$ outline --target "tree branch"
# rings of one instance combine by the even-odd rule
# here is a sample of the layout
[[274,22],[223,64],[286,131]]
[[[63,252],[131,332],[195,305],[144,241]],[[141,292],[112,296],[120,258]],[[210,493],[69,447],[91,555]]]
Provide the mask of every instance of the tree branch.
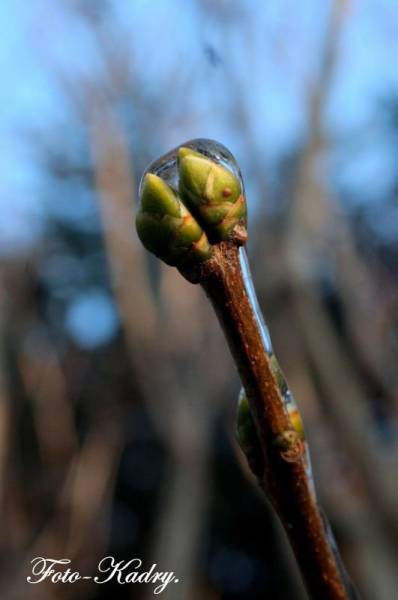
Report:
[[225,334],[248,396],[265,460],[265,468],[259,483],[271,501],[281,520],[293,548],[310,596],[317,599],[344,600],[351,597],[347,589],[344,571],[339,561],[334,542],[317,504],[305,446],[294,429],[287,413],[278,383],[273,375],[269,356],[265,349],[257,316],[246,287],[239,258],[239,249],[234,242],[223,242],[215,246],[212,258],[183,273],[191,282],[200,282],[214,308]]

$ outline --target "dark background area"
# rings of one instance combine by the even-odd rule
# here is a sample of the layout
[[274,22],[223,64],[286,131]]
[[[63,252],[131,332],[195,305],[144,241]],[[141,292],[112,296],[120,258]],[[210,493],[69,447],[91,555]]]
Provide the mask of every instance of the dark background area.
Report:
[[279,524],[257,489],[232,435],[239,381],[218,324],[200,288],[187,283],[177,272],[152,258],[139,244],[134,226],[139,179],[148,163],[185,140],[200,137],[216,139],[231,149],[242,170],[249,207],[249,252],[255,283],[276,351],[304,417],[319,498],[332,524],[346,566],[365,600],[391,600],[398,597],[398,484],[397,262],[398,204],[398,73],[396,68],[398,12],[394,1],[286,2],[181,0],[158,1],[6,0],[0,6],[1,117],[0,322],[0,584],[2,599],[153,598],[153,586],[88,583],[27,585],[32,557],[70,557],[73,569],[93,575],[101,557],[141,558],[145,566],[174,571],[179,580],[159,596],[171,600],[306,599],[303,587]]

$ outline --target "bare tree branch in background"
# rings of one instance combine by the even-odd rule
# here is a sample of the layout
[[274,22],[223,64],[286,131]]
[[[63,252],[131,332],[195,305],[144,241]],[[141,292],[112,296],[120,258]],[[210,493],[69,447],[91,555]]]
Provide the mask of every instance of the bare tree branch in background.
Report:
[[[393,597],[397,581],[394,550],[387,538],[381,521],[366,493],[356,488],[355,479],[359,477],[356,472],[349,477],[342,470],[340,455],[335,454],[336,435],[331,429],[324,403],[319,401],[325,391],[317,389],[314,383],[314,371],[309,363],[314,360],[314,355],[308,356],[307,349],[319,350],[319,339],[323,339],[316,327],[316,323],[310,323],[310,330],[317,339],[308,344],[304,326],[301,321],[297,308],[283,302],[274,313],[272,321],[272,329],[276,342],[276,350],[286,368],[288,379],[296,396],[302,403],[304,423],[310,425],[306,429],[311,444],[314,469],[321,494],[321,503],[339,531],[343,532],[343,544],[346,563],[349,571],[355,573],[366,598],[376,597],[385,600]],[[316,380],[321,377],[324,369],[328,370],[329,360],[325,363],[323,359],[328,357],[329,347],[323,342],[322,362],[321,369],[316,371]],[[349,399],[344,398],[345,411],[349,409]],[[334,397],[334,401],[341,403],[343,399]],[[334,482],[333,488],[329,485],[331,478]],[[309,316],[305,324],[308,328]],[[296,335],[292,335],[292,331],[297,331]],[[332,389],[336,388],[335,381]]]
[[[127,156],[127,145],[108,105],[92,105],[91,126],[95,171],[111,277],[130,351],[134,372],[138,378],[151,414],[157,424],[171,459],[172,474],[165,485],[158,533],[159,539],[154,542],[154,561],[164,569],[178,565],[182,583],[177,588],[163,593],[173,594],[173,598],[188,598],[193,580],[207,487],[207,476],[206,472],[209,424],[209,420],[203,417],[203,409],[208,418],[205,395],[192,400],[192,390],[186,390],[179,384],[177,367],[170,359],[173,345],[164,353],[165,348],[173,339],[173,318],[163,318],[162,323],[155,323],[154,306],[144,269],[142,252],[138,250],[132,223],[134,188],[131,181],[131,163]],[[180,313],[180,307],[174,304],[174,323]],[[195,299],[196,293],[186,297],[188,304]],[[189,332],[185,326],[185,335],[189,338]]]
[[34,406],[34,418],[43,466],[48,469],[49,477],[60,483],[65,475],[65,471],[78,448],[78,444],[71,403],[67,395],[65,379],[61,369],[57,355],[49,340],[42,331],[39,339],[35,339],[35,355],[30,347],[30,352],[21,353],[20,364],[20,369],[27,396],[32,398]]
[[22,596],[34,600],[35,598],[62,599],[85,597],[87,592],[87,584],[80,582],[74,584],[73,589],[66,585],[56,586],[47,580],[39,587],[33,585],[27,586],[25,579],[30,560],[36,556],[53,557],[67,557],[73,562],[73,568],[82,572],[89,572],[94,570],[107,545],[108,532],[98,526],[99,522],[109,522],[109,514],[113,493],[114,480],[123,443],[115,418],[109,420],[108,415],[102,415],[89,434],[81,450],[77,453],[60,490],[54,510],[54,517],[47,522],[43,530],[28,548],[26,554],[19,562],[20,566],[12,581],[3,586],[4,597],[8,600],[18,599]]

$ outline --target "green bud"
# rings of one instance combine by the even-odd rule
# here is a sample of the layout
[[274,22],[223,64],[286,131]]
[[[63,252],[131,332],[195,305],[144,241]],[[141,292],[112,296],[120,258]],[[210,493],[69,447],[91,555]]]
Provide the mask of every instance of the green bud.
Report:
[[178,152],[179,184],[179,191],[183,200],[205,229],[209,237],[215,241],[225,240],[232,234],[238,225],[246,226],[246,203],[239,179],[228,169],[203,155],[188,148],[181,147]]
[[270,364],[271,370],[276,380],[284,401],[292,425],[301,440],[304,441],[305,437],[304,427],[299,410],[292,395],[289,391],[287,383],[281,368],[275,354],[270,355]]
[[149,173],[145,176],[140,198],[141,204],[136,219],[136,227],[139,238],[145,247],[169,265],[178,266],[191,262],[201,262],[210,258],[212,251],[206,235],[196,220],[187,209],[170,186],[155,174]]
[[269,357],[271,370],[277,382],[282,395],[285,395],[288,390],[287,383],[278,361],[274,353]]
[[304,427],[300,412],[299,413],[298,407],[294,404],[290,409],[288,408],[289,415],[291,423],[298,436],[301,441],[305,441],[305,434]]
[[[246,456],[250,467],[253,473],[258,476],[261,475],[263,467],[263,461],[261,445],[252,415],[248,399],[245,390],[242,388],[239,396],[236,417],[236,435],[239,445]],[[288,449],[293,441],[300,440],[305,442],[305,436],[303,424],[300,413],[291,395],[287,396],[286,391],[282,394],[289,417],[293,429],[282,433],[274,442],[283,449]],[[276,378],[281,389],[288,390],[287,385],[275,356],[273,354],[274,360],[271,359],[271,368]],[[283,381],[279,379],[282,377]]]

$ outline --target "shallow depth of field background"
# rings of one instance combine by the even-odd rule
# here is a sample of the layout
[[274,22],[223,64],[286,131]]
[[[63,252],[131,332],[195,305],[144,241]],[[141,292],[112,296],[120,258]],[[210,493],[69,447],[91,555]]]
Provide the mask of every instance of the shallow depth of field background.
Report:
[[121,560],[140,556],[146,568],[157,562],[160,570],[174,570],[180,580],[160,596],[169,600],[250,600],[258,598],[302,600],[306,598],[279,525],[255,487],[232,435],[239,381],[220,329],[201,289],[149,256],[138,243],[134,223],[139,179],[148,162],[191,137],[211,137],[226,145],[236,157],[243,172],[250,213],[250,254],[255,282],[278,356],[303,413],[320,499],[332,523],[346,565],[366,600],[391,600],[398,595],[398,371],[397,366],[398,240],[398,13],[395,1],[348,0],[344,2],[232,0],[112,0],[3,0],[0,5],[1,30],[0,161],[0,495],[1,527],[0,587],[2,599],[151,599],[153,586],[76,584],[28,586],[29,562],[35,556],[72,558],[72,567],[92,576],[100,558],[110,554]]

